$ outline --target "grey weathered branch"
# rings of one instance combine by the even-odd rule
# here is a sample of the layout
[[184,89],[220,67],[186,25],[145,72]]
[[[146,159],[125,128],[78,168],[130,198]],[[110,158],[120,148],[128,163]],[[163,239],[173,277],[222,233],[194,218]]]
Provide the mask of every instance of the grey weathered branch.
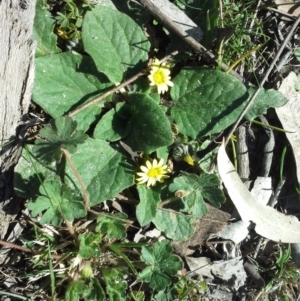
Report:
[[19,136],[21,132],[19,126],[21,122],[25,120],[31,99],[34,75],[34,61],[35,43],[31,40],[35,11],[35,1],[31,0],[4,0],[0,2],[0,51],[1,55],[0,62],[0,160],[0,239],[3,239],[6,234],[8,226],[11,220],[15,218],[14,214],[18,213],[18,203],[16,199],[13,199],[13,169],[20,155],[21,150]]

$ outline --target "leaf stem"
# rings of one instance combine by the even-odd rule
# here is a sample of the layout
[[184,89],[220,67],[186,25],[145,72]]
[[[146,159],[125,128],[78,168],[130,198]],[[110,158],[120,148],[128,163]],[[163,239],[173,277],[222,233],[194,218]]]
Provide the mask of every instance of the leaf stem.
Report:
[[67,160],[70,165],[70,166],[80,185],[82,190],[84,201],[85,210],[87,211],[88,209],[88,202],[89,204],[88,196],[87,192],[81,177],[78,172],[67,150],[62,148],[61,149],[61,150],[65,156]]

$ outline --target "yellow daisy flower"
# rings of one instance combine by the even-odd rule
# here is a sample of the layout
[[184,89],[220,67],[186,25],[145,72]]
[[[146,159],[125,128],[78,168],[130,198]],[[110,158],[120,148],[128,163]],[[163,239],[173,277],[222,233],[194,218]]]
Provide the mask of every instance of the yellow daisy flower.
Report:
[[146,166],[140,166],[140,168],[142,172],[137,172],[137,176],[140,176],[136,179],[139,185],[140,184],[147,183],[147,187],[153,186],[155,185],[157,181],[161,183],[165,181],[163,180],[170,177],[166,174],[170,172],[167,165],[164,165],[164,159],[160,159],[159,163],[155,158],[152,163],[148,160],[145,162]]
[[148,77],[150,81],[150,86],[156,86],[159,94],[163,94],[164,92],[168,91],[168,86],[172,87],[173,86],[173,82],[171,81],[170,72],[170,66],[165,63],[161,63],[161,65],[159,59],[155,59],[152,64],[151,67],[150,75]]

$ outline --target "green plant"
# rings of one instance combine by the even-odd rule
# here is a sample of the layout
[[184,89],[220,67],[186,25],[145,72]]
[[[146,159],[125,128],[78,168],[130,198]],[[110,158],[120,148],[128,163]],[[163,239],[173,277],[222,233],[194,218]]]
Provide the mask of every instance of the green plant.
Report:
[[72,40],[76,40],[81,39],[81,33],[82,21],[84,16],[86,12],[92,10],[94,7],[90,0],[83,0],[79,1],[69,0],[63,0],[64,4],[61,6],[61,10],[57,12],[55,19],[58,26],[58,30],[57,31],[58,35],[64,39]]
[[[243,57],[242,63],[250,70],[253,71],[257,68],[258,62],[265,62],[263,57],[261,54],[261,49],[269,42],[270,38],[264,34],[263,24],[256,14],[256,1],[236,1],[234,2],[225,0],[223,3],[223,26],[226,28],[230,28],[234,29],[231,35],[227,38],[227,42],[224,46],[223,62],[230,65],[242,57]],[[250,54],[255,51],[257,55],[252,55]],[[256,45],[259,43],[260,47]]]
[[300,277],[299,273],[295,264],[291,258],[291,248],[290,243],[287,247],[283,246],[279,246],[279,253],[275,263],[273,267],[269,269],[265,270],[265,272],[270,280],[266,285],[261,293],[262,297],[269,300],[278,300],[278,298],[281,300],[290,301],[295,300],[296,296],[295,294],[295,290],[298,284]]
[[[136,219],[141,227],[152,223],[168,240],[181,241],[189,239],[194,232],[194,223],[207,212],[206,201],[218,208],[225,200],[218,175],[199,170],[207,167],[204,162],[197,163],[189,153],[193,146],[196,153],[203,145],[198,141],[207,140],[235,122],[253,92],[231,75],[207,67],[189,66],[180,69],[172,80],[170,67],[155,60],[151,73],[151,88],[146,76],[149,50],[151,46],[139,23],[125,13],[112,6],[99,5],[92,9],[84,10],[84,4],[66,0],[57,19],[61,27],[71,29],[69,38],[82,38],[84,52],[79,53],[70,51],[62,52],[56,45],[56,37],[53,33],[54,20],[43,7],[42,1],[38,1],[34,36],[38,42],[33,100],[53,119],[39,133],[34,145],[26,145],[15,171],[15,191],[19,196],[29,199],[28,208],[33,217],[37,217],[41,226],[48,224],[63,232],[68,244],[60,250],[58,241],[51,242],[51,248],[45,247],[33,251],[39,257],[35,264],[36,273],[41,272],[47,281],[45,287],[50,288],[50,294],[71,300],[125,300],[128,295],[138,301],[153,295],[158,300],[185,300],[196,286],[185,278],[177,275],[182,266],[180,259],[173,254],[169,241],[155,242],[153,246],[125,242],[128,230]],[[275,90],[262,90],[246,116],[249,121],[262,114],[269,108],[283,105],[287,100]],[[131,214],[109,212],[103,213],[102,206],[107,199],[117,202],[127,201]],[[174,161],[174,172],[167,162],[172,160],[173,149],[179,145],[184,159],[191,165],[181,167]],[[120,89],[134,82],[136,90],[126,91]],[[148,290],[140,292],[137,283],[146,282]],[[65,266],[62,275],[56,269],[59,263]],[[142,178],[137,185],[137,171]],[[47,259],[53,261],[51,266],[46,265]],[[66,290],[59,291],[57,283]],[[172,124],[176,126],[176,134],[172,130]],[[122,92],[118,95],[112,95],[118,90]],[[46,274],[42,272],[50,269],[51,273]],[[135,285],[130,292],[130,283]],[[82,229],[78,224],[86,225]]]

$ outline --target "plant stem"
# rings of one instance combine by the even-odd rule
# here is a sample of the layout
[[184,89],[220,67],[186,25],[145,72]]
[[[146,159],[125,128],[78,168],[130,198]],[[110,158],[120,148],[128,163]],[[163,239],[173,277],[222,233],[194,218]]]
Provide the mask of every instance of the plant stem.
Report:
[[140,77],[145,74],[145,71],[141,71],[126,81],[124,82],[112,89],[97,97],[89,102],[70,112],[66,115],[71,117],[73,116],[85,109],[98,102],[102,101],[108,96],[118,91],[134,81]]
[[70,166],[80,185],[82,190],[84,201],[85,210],[87,211],[88,209],[88,202],[89,204],[88,196],[87,192],[81,177],[78,172],[67,150],[62,148],[61,149],[61,150],[65,156],[67,160],[70,165]]

